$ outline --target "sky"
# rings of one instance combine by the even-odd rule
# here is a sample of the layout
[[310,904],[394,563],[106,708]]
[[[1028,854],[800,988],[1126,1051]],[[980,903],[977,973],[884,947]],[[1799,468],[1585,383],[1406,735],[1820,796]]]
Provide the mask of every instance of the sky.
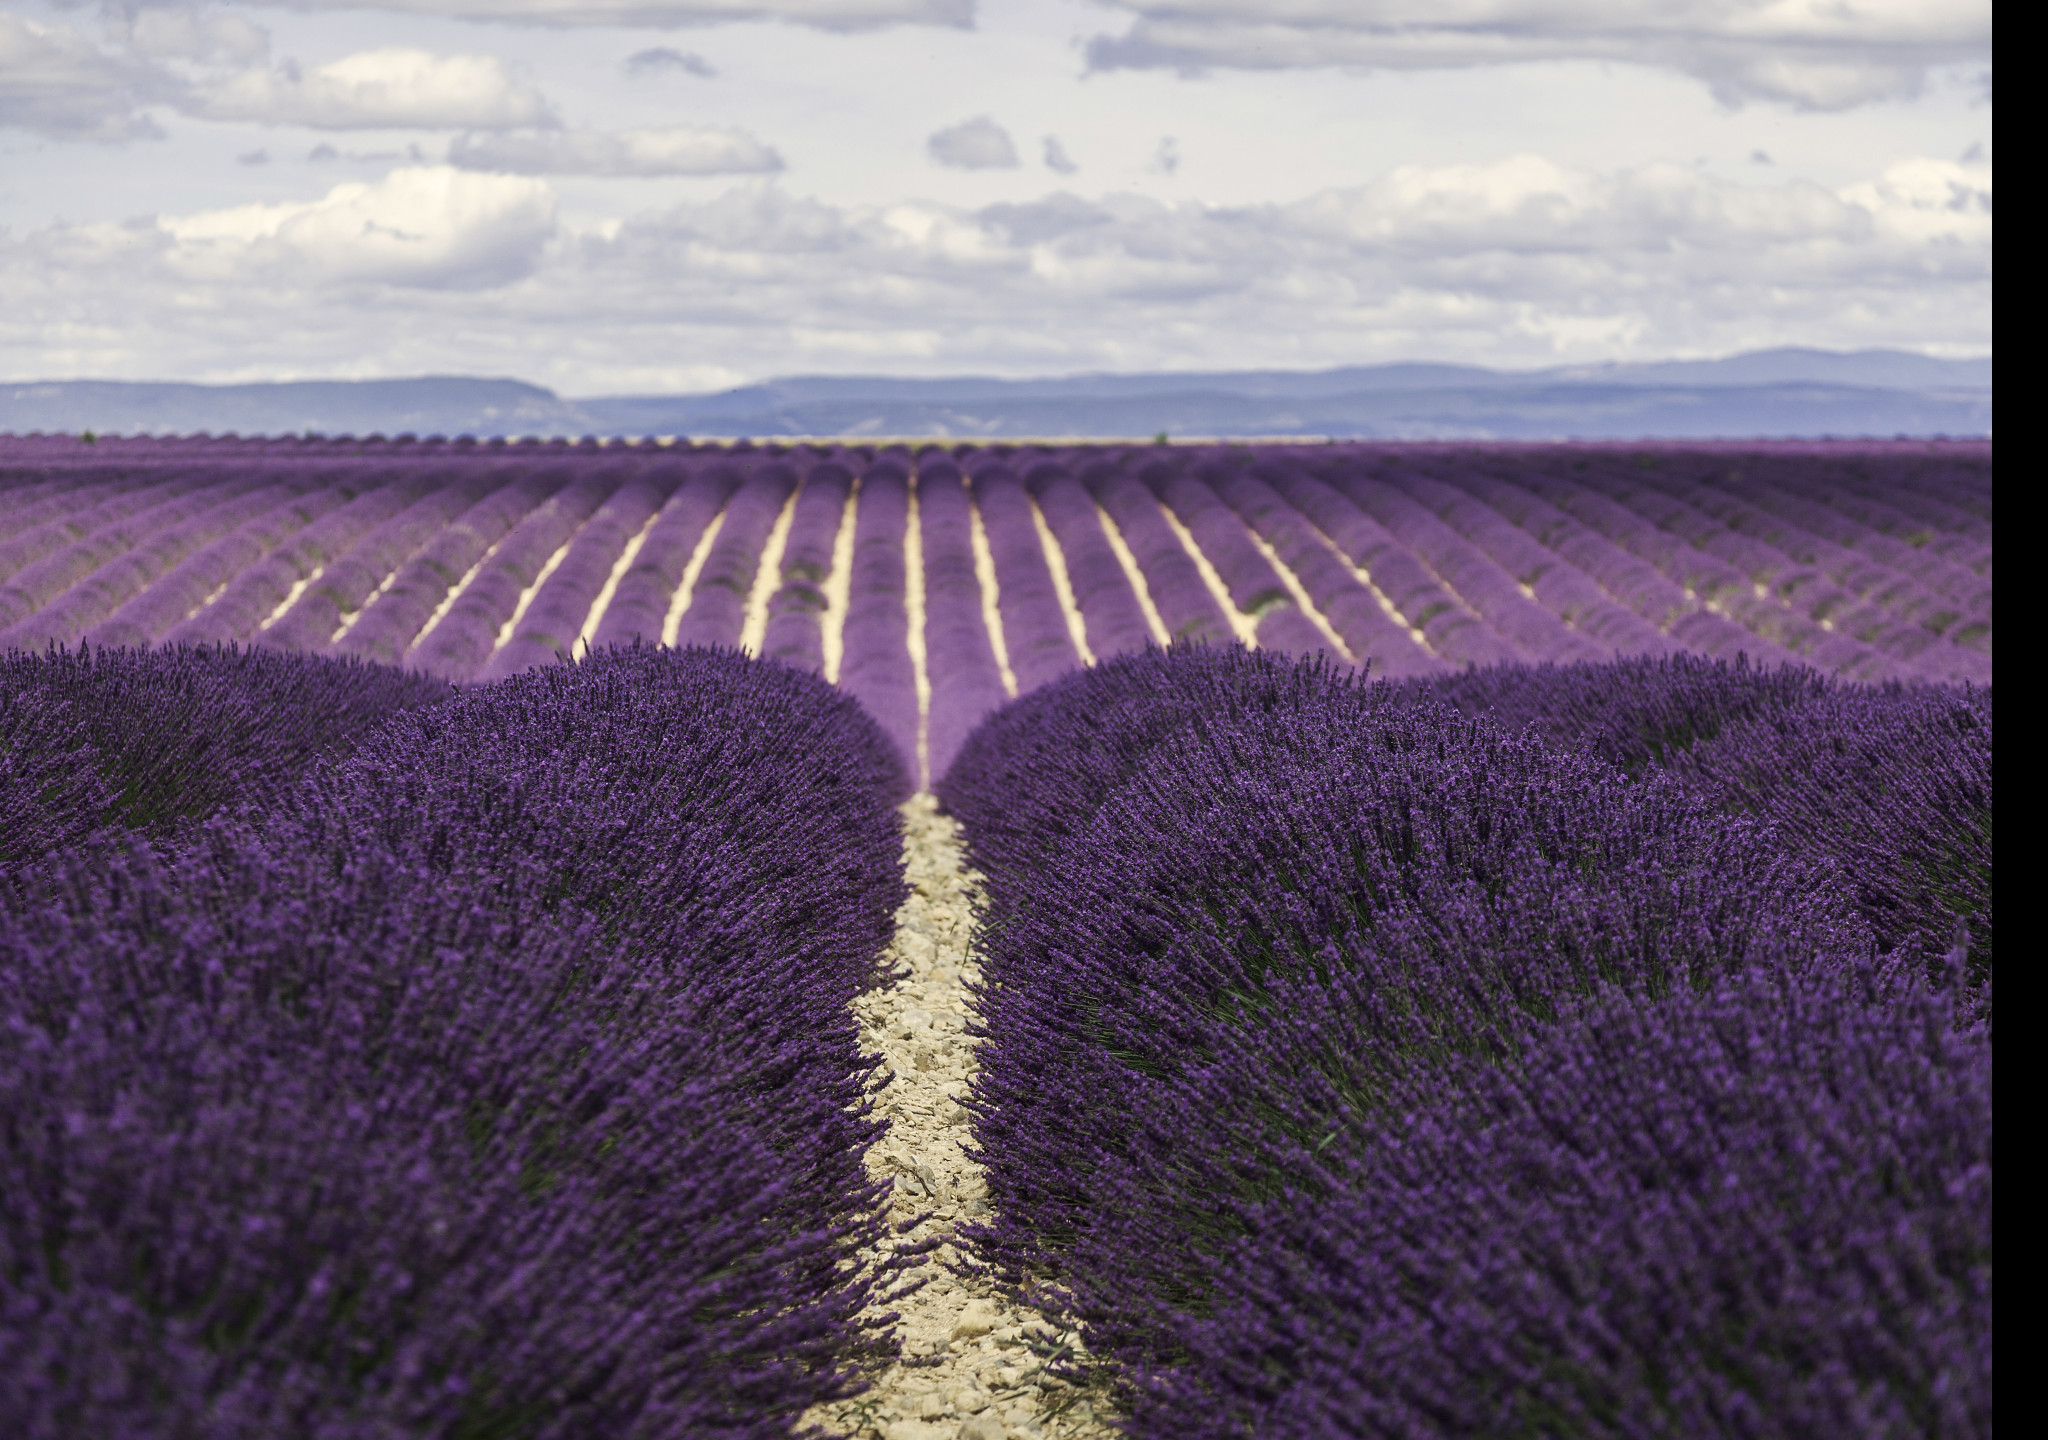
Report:
[[1778,344],[1980,357],[1991,353],[1991,17],[1979,0],[413,0],[171,4],[0,0],[0,380],[79,378],[233,381],[452,374],[515,376],[573,395],[707,391],[790,374],[987,375],[1322,367],[1425,359],[1509,368],[1724,355]]

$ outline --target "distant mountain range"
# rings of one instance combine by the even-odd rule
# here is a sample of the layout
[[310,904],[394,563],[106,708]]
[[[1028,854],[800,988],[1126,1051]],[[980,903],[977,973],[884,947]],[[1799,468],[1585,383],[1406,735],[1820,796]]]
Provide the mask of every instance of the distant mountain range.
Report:
[[864,436],[990,438],[1292,435],[1408,439],[1658,438],[1983,435],[1992,427],[1991,360],[1941,360],[1888,349],[1848,353],[1779,348],[1720,359],[1506,371],[1455,365],[1397,364],[1324,370],[1079,376],[1040,380],[793,377],[711,394],[567,398],[516,380],[454,377],[229,385],[99,381],[0,384],[0,432],[27,432],[458,435],[492,436],[675,435],[714,437]]

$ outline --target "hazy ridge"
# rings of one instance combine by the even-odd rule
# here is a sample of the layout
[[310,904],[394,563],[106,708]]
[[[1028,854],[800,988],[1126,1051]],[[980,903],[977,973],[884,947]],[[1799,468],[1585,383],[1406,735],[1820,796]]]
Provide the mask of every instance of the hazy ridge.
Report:
[[570,397],[511,379],[457,377],[223,385],[81,380],[0,384],[0,432],[427,434],[493,436],[668,435],[731,436],[868,435],[986,438],[1034,436],[1315,436],[1467,439],[1982,435],[1991,432],[1991,360],[1942,360],[1905,352],[1775,349],[1718,359],[1501,371],[1472,366],[1409,363],[1324,370],[1094,375],[1025,380],[982,378],[791,377],[712,394]]

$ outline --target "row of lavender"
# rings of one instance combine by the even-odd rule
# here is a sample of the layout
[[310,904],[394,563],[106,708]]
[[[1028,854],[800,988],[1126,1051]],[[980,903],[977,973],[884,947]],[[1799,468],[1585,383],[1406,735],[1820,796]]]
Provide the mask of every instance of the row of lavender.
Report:
[[1439,681],[1363,684],[1323,664],[1199,648],[1125,658],[1051,685],[982,726],[940,788],[990,881],[973,1112],[997,1217],[971,1237],[990,1273],[1085,1326],[1141,1437],[1505,1434],[1988,1435],[1991,1431],[1991,703],[1989,691],[1838,685],[1809,670],[1761,671],[1683,657],[1557,668],[1506,666]]
[[883,1234],[882,1201],[860,1158],[879,1130],[849,1002],[874,980],[903,888],[894,808],[908,782],[870,719],[816,678],[721,651],[628,648],[467,690],[379,666],[285,653],[178,648],[11,657],[0,664],[0,1327],[0,1409],[11,1437],[784,1435],[808,1405],[850,1393],[858,1364],[894,1343],[861,1309],[893,1276],[856,1258]]
[[[1989,452],[1974,446],[1619,450],[1343,446],[925,449],[385,444],[15,440],[0,449],[0,647],[236,641],[399,664],[460,682],[501,678],[583,647],[631,642],[734,644],[825,674],[862,699],[920,773],[941,776],[971,725],[1001,701],[1086,663],[1175,638],[1247,642],[1288,655],[1320,653],[1394,679],[1447,673],[1465,665],[1695,652],[1775,664],[1795,659],[1850,678],[1991,679]],[[766,629],[748,632],[749,599],[766,597]],[[923,649],[930,703],[921,700],[913,650]],[[916,647],[908,630],[914,607],[927,617]]]

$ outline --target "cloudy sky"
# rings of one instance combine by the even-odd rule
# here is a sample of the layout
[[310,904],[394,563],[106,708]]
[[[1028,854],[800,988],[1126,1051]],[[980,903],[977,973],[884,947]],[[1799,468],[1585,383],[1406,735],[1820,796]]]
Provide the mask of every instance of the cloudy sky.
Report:
[[1721,354],[1780,343],[1989,354],[1991,197],[1989,0],[348,0],[175,4],[0,0],[0,378],[272,379],[453,373],[515,375],[573,394],[703,390],[792,373],[1051,375],[1096,370],[1291,368],[1425,358],[1509,367]]

